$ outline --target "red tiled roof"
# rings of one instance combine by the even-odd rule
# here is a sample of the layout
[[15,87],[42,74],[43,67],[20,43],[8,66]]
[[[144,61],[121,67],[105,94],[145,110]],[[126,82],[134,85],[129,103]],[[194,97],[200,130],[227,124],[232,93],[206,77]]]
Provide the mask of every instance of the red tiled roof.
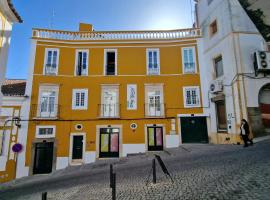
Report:
[[19,80],[11,79],[6,79],[1,87],[1,91],[4,96],[24,96],[26,87],[26,80]]

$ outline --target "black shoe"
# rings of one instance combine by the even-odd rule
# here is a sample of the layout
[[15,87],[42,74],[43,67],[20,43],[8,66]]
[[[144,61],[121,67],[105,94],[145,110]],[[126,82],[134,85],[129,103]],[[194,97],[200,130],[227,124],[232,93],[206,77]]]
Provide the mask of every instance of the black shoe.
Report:
[[243,147],[246,148],[244,147],[248,147],[248,145],[244,145]]

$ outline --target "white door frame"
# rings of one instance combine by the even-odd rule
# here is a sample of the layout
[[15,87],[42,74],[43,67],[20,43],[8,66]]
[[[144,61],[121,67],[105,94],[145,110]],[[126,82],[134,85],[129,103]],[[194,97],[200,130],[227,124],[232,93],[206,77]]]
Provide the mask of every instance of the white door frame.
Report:
[[[72,165],[80,165],[84,163],[85,161],[85,157],[86,141],[86,133],[76,132],[78,133],[71,133],[70,136],[70,141],[69,156],[69,164]],[[83,136],[83,146],[82,159],[80,159],[76,160],[72,159],[73,145],[73,137],[76,136]]]

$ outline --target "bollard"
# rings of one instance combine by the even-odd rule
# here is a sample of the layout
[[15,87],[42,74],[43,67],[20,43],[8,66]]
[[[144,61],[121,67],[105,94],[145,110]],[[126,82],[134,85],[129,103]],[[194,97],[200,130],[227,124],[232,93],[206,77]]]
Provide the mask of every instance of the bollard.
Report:
[[112,175],[112,200],[116,200],[116,175],[114,172]]
[[43,192],[42,195],[42,200],[47,200],[47,192]]
[[152,161],[152,165],[153,179],[153,184],[156,184],[156,168],[155,159],[153,159]]
[[112,187],[113,183],[112,185],[113,179],[113,166],[114,165],[110,164],[110,188],[112,188]]

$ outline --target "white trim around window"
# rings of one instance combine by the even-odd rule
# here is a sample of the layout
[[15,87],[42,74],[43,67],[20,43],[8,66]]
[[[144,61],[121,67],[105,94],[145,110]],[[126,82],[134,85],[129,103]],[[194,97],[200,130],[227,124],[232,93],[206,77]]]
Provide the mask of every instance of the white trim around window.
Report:
[[[184,107],[187,108],[197,107],[201,107],[200,94],[200,87],[198,86],[185,86],[187,87],[183,87],[184,104]],[[187,96],[189,92],[189,99],[190,97],[189,101]]]
[[[54,138],[55,136],[56,130],[56,126],[36,126],[36,138]],[[53,132],[50,134],[42,134],[41,136],[40,131],[42,129],[46,130],[44,131],[46,132],[50,131],[49,130]]]
[[88,106],[88,89],[73,89],[72,92],[72,110],[87,110]]
[[114,52],[115,54],[115,74],[113,75],[117,75],[118,74],[117,63],[117,56],[118,58],[117,53],[117,49],[104,49],[104,65],[103,72],[104,76],[107,76],[106,72],[107,60],[107,53],[110,52]]
[[[185,47],[181,48],[182,58],[182,70],[183,74],[188,74],[197,73],[197,60],[196,62],[197,58],[196,49],[193,45],[193,47]],[[193,59],[192,61],[189,55],[187,55],[188,57],[188,62],[186,62],[192,65],[193,62],[194,64],[194,70],[187,70],[185,67],[185,58],[184,54],[185,50],[191,50],[192,52],[192,59]]]
[[[147,48],[146,51],[146,67],[147,75],[160,75],[160,50],[157,48]],[[157,58],[156,63],[152,61],[154,61],[155,60],[152,54],[152,58],[151,62],[153,65],[157,64],[157,69],[156,69],[152,67],[152,70],[149,69],[150,58],[149,55],[150,52],[156,52],[157,55],[156,60]]]
[[[76,49],[75,56],[74,75],[77,76],[88,76],[89,62],[89,50],[87,49]],[[79,75],[77,75],[78,58],[78,56],[79,52],[86,53],[86,70],[85,74]]]
[[[44,62],[43,67],[43,75],[58,75],[59,62],[59,58],[60,50],[57,48],[45,48]],[[57,52],[56,61],[56,69],[55,74],[51,73],[46,73],[46,68],[48,57],[48,52],[50,51],[55,52],[55,51]],[[53,57],[51,58],[53,59]],[[53,64],[53,60],[52,61]]]

